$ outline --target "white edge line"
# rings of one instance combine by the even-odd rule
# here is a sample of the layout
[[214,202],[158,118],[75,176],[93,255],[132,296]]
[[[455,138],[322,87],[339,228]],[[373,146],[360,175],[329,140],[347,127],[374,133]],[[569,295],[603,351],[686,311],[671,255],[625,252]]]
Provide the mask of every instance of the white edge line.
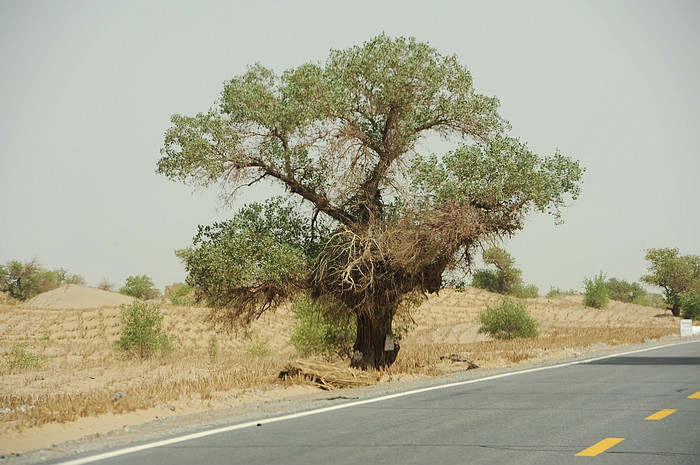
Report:
[[579,360],[553,365],[538,367],[505,373],[474,379],[433,386],[376,397],[307,411],[232,425],[154,442],[125,448],[81,458],[58,463],[62,465],[80,465],[116,457],[132,453],[174,444],[217,434],[239,430],[255,426],[260,426],[353,407],[404,397],[416,394],[450,388],[487,381],[518,375],[588,363],[610,358],[640,353],[677,345],[700,342],[700,340],[673,343],[603,356],[589,359]]

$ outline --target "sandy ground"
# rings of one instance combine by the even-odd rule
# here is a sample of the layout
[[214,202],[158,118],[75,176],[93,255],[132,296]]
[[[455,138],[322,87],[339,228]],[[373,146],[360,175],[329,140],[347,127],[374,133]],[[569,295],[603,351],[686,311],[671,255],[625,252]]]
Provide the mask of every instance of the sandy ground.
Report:
[[[133,299],[111,292],[71,285],[38,296],[19,306],[0,305],[0,354],[6,354],[12,346],[25,343],[33,352],[47,357],[48,363],[40,369],[13,371],[0,364],[0,462],[16,457],[19,451],[56,447],[67,441],[122,431],[146,422],[215,409],[224,409],[309,395],[319,391],[311,386],[292,386],[272,383],[255,389],[246,388],[208,392],[206,396],[197,393],[182,399],[154,403],[152,407],[128,413],[103,412],[66,423],[50,423],[18,431],[2,419],[9,411],[32,406],[4,406],[3,399],[22,394],[30,398],[45,396],[75,396],[81,393],[95,392],[102,396],[117,396],[131,380],[141,380],[145,383],[161,377],[189,379],[214,370],[260,341],[276,356],[292,359],[297,355],[289,343],[292,321],[287,311],[280,310],[255,322],[247,333],[223,335],[215,333],[207,322],[205,309],[163,305],[166,329],[178,336],[179,356],[187,368],[174,373],[168,363],[160,361],[135,361],[116,357],[111,344],[120,333],[120,304],[130,303]],[[402,342],[402,346],[459,343],[490,340],[478,332],[477,316],[486,306],[498,304],[503,297],[480,290],[469,288],[462,292],[443,290],[439,296],[433,296],[413,312],[414,326]],[[561,296],[553,298],[528,299],[528,311],[539,322],[541,332],[555,331],[560,328],[658,327],[673,335],[678,331],[678,321],[659,309],[614,302],[606,310],[583,307],[581,296]],[[218,344],[217,362],[205,360],[213,340]],[[572,351],[559,351],[557,357],[572,356]]]

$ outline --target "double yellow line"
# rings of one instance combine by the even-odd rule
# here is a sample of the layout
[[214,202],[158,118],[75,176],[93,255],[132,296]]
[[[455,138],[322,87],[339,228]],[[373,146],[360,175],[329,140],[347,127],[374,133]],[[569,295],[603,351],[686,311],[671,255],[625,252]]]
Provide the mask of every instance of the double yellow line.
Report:
[[[591,457],[596,456],[604,452],[625,440],[625,438],[605,438],[597,443],[575,454],[575,456],[584,457]],[[675,409],[663,409],[645,418],[645,420],[660,420],[678,411]],[[688,396],[687,399],[700,399],[700,391]]]

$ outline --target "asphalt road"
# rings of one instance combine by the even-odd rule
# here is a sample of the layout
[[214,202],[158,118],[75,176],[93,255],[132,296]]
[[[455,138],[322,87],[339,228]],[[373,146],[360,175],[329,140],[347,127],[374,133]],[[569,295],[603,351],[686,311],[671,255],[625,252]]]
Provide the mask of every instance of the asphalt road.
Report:
[[[216,432],[199,432],[196,438],[161,440],[158,446],[142,445],[130,450],[107,451],[98,464],[302,464],[306,465],[327,464],[579,464],[700,464],[700,340],[688,343],[579,363],[529,370],[414,392],[353,401],[343,401],[323,410],[235,425]],[[99,458],[93,454],[68,463],[88,463]]]

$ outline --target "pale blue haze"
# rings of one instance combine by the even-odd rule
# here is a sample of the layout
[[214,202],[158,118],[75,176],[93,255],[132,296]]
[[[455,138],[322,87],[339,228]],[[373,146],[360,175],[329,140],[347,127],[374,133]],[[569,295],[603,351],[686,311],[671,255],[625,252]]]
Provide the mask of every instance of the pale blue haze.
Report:
[[[644,248],[679,247],[683,253],[700,255],[700,3],[695,1],[270,1],[0,1],[0,262],[38,258],[44,265],[84,275],[91,286],[106,278],[120,287],[128,275],[149,274],[158,287],[185,280],[185,272],[172,250],[189,245],[198,225],[228,218],[233,210],[217,208],[217,190],[193,192],[190,187],[169,181],[153,172],[172,113],[192,114],[210,108],[218,97],[223,81],[244,72],[246,65],[259,62],[280,72],[308,61],[322,62],[331,48],[346,48],[383,32],[393,36],[414,36],[446,54],[455,54],[471,70],[477,91],[501,99],[501,114],[512,123],[514,134],[529,142],[531,149],[549,155],[556,149],[580,160],[587,170],[581,198],[562,215],[566,223],[557,227],[547,215],[533,215],[525,230],[504,244],[522,269],[524,279],[546,293],[550,286],[581,289],[583,279],[603,271],[609,276],[636,282],[645,271]],[[266,193],[248,191],[236,204],[263,199]],[[439,151],[439,145],[423,146],[428,151]]]

